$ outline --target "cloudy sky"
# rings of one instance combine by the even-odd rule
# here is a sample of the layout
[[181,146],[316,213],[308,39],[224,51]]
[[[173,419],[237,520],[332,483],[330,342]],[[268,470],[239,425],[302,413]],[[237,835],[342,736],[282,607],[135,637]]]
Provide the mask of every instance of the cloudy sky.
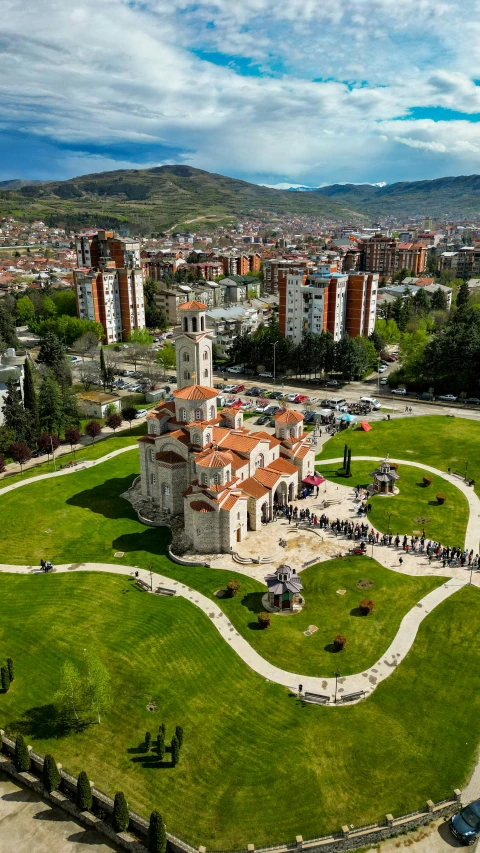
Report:
[[0,27],[0,179],[19,178],[60,179],[97,171],[179,162],[260,183],[290,183],[316,185],[324,183],[410,180],[480,172],[480,0],[235,0],[3,0]]

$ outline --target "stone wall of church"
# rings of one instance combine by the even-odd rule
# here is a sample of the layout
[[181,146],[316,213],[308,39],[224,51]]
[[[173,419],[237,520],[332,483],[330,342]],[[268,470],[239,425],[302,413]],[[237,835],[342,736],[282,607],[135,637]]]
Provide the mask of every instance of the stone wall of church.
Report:
[[217,509],[211,512],[199,512],[191,509],[189,501],[203,499],[203,495],[195,495],[192,497],[184,499],[184,511],[185,533],[192,543],[192,550],[196,553],[218,553],[222,551],[220,529],[220,513]]

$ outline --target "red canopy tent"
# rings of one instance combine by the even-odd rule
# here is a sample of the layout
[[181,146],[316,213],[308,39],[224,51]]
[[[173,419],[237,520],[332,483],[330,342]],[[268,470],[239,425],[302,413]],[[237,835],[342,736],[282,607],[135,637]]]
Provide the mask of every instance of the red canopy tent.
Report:
[[366,432],[370,431],[372,428],[372,427],[368,422],[364,421],[362,421],[360,425],[361,429]]
[[302,482],[307,485],[318,486],[325,482],[325,478],[317,474],[312,474],[314,475],[309,475],[305,478],[304,478]]

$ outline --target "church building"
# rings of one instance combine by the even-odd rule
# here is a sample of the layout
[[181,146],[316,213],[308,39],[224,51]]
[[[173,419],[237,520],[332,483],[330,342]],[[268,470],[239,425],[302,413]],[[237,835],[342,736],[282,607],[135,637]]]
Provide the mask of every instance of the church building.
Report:
[[296,496],[303,478],[314,473],[315,455],[308,436],[303,430],[303,415],[290,409],[275,415],[275,436],[266,431],[249,431],[243,425],[243,413],[234,408],[217,409],[217,392],[212,386],[212,339],[206,328],[206,305],[192,300],[179,306],[181,332],[176,338],[177,390],[173,392],[174,400],[161,403],[147,416],[148,434],[139,439],[141,487],[143,497],[152,501],[166,517],[183,515],[185,532],[194,553],[228,553],[252,531],[273,518],[274,505],[290,503]]

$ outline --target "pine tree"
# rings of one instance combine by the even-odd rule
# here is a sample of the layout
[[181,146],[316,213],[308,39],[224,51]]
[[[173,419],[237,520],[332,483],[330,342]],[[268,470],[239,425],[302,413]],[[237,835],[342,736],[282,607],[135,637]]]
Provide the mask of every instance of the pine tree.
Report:
[[39,420],[41,429],[50,434],[52,433],[59,434],[63,423],[63,406],[61,388],[50,372],[44,378],[41,385],[39,393]]
[[148,834],[148,850],[152,853],[165,853],[167,844],[166,829],[162,817],[159,812],[155,810],[151,813]]
[[10,680],[8,672],[8,668],[6,666],[2,666],[0,670],[1,685],[3,690],[6,692],[8,692],[10,685]]
[[37,362],[45,365],[52,370],[55,376],[62,374],[62,368],[65,361],[65,353],[61,342],[57,335],[52,332],[47,332],[42,340],[38,357]]
[[30,755],[24,738],[21,734],[16,737],[15,746],[15,754],[14,761],[16,770],[20,772],[25,772],[29,771],[31,766]]
[[165,754],[165,738],[163,732],[159,731],[157,738],[157,753],[159,760],[162,760]]
[[9,657],[8,659],[7,657],[7,667],[10,680],[10,682],[14,682],[14,664],[13,659]]
[[112,820],[114,828],[116,832],[123,832],[128,828],[129,822],[129,814],[127,802],[123,793],[124,792],[116,792],[114,800],[114,807]]
[[344,445],[343,467],[345,471],[347,463],[347,459],[348,449],[347,444]]
[[6,380],[7,393],[2,408],[4,419],[4,426],[12,430],[18,443],[26,440],[29,431],[28,426],[28,417],[23,405],[21,396],[17,382],[13,379]]
[[180,748],[178,740],[175,734],[171,741],[171,762],[174,767],[178,764]]
[[101,380],[105,390],[107,383],[108,378],[103,346],[100,349],[100,361],[99,363]]
[[55,760],[51,754],[47,754],[44,758],[44,761],[42,778],[45,789],[50,793],[58,789],[61,781],[61,776],[56,764]]
[[183,728],[177,724],[175,732],[179,745],[180,749],[182,747],[183,741]]
[[346,470],[345,468],[346,477],[347,476],[351,476],[351,449],[348,450]]
[[24,365],[23,390],[23,403],[25,411],[28,416],[28,438],[31,444],[39,433],[39,424],[37,396],[34,383],[33,369],[31,361],[27,358]]
[[160,732],[164,735],[162,736],[165,737],[166,729],[166,727],[164,723],[160,723],[158,731]]
[[85,771],[81,771],[78,777],[76,793],[76,806],[83,811],[91,809],[93,801],[92,791],[88,777]]

